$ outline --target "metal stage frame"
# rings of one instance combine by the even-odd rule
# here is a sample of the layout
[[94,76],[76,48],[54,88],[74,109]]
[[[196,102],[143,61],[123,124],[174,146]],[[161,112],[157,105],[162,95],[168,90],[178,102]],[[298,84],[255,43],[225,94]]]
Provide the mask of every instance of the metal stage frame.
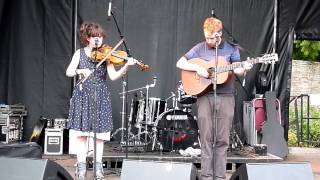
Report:
[[[126,153],[125,151],[126,149],[121,147],[119,143],[111,142],[106,142],[103,155],[103,161],[105,168],[110,169],[116,168],[121,168],[122,163],[123,159],[129,159],[151,161],[179,162],[192,163],[199,168],[201,163],[201,159],[200,156],[193,157],[191,156],[183,156],[179,154],[180,153],[175,151],[173,152],[162,152],[158,151],[146,152],[130,152]],[[248,163],[265,163],[280,162],[284,160],[282,158],[269,153],[265,155],[259,155],[252,152],[250,146],[245,146],[240,149],[236,149],[228,150],[227,159],[227,170],[235,166],[236,168],[243,164]],[[87,158],[88,163],[90,168],[93,159],[91,154]]]

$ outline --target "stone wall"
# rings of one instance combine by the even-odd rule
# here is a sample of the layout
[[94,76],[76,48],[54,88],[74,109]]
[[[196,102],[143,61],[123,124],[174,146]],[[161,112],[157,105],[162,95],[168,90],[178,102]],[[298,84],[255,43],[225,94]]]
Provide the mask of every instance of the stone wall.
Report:
[[302,94],[320,94],[320,63],[318,62],[313,62],[298,60],[293,60],[292,65],[291,89],[291,96],[296,96]]

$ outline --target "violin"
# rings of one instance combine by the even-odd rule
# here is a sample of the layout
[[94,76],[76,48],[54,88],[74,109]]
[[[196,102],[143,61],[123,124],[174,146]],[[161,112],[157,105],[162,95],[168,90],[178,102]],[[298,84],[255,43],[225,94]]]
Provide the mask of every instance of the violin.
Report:
[[[128,54],[124,51],[118,50],[112,52],[110,56],[106,58],[106,56],[112,49],[113,48],[105,44],[104,43],[101,47],[97,48],[95,48],[92,50],[90,58],[95,61],[100,62],[106,60],[110,63],[116,65],[122,65],[130,58],[126,55]],[[149,65],[147,65],[138,60],[134,59],[135,60],[137,65],[139,65],[140,69],[143,71],[149,71],[150,69]]]

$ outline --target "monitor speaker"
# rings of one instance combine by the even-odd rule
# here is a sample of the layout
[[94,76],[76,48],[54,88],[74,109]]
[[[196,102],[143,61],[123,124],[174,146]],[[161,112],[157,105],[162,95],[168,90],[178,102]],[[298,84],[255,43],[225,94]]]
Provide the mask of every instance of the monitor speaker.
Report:
[[0,173],[1,179],[10,180],[21,180],[19,179],[28,180],[46,180],[50,179],[61,180],[71,180],[73,179],[71,175],[62,167],[58,164],[52,161],[45,159],[28,159],[14,158],[0,157]]
[[298,163],[250,163],[241,165],[231,177],[230,180],[270,180],[272,179],[277,180],[313,180],[313,176],[311,167],[310,163],[304,163],[300,162]]
[[127,159],[123,161],[121,177],[121,180],[177,180],[195,180],[196,178],[196,170],[195,166],[191,163],[170,162],[156,161],[129,160],[128,161]]

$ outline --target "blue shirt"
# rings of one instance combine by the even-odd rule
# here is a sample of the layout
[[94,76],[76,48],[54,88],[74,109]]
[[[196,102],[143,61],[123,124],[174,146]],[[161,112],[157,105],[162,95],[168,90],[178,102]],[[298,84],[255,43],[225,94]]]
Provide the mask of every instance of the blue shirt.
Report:
[[[194,46],[192,49],[187,52],[184,56],[188,60],[195,58],[199,58],[204,60],[207,61],[215,61],[215,48],[213,48],[209,47],[205,41],[203,41]],[[230,64],[234,62],[240,62],[240,54],[238,48],[225,41],[222,41],[218,48],[218,56],[223,56],[228,63]],[[234,75],[233,77],[223,84],[221,84],[217,85],[217,94],[230,94],[234,93]],[[212,93],[212,91],[209,92]]]

